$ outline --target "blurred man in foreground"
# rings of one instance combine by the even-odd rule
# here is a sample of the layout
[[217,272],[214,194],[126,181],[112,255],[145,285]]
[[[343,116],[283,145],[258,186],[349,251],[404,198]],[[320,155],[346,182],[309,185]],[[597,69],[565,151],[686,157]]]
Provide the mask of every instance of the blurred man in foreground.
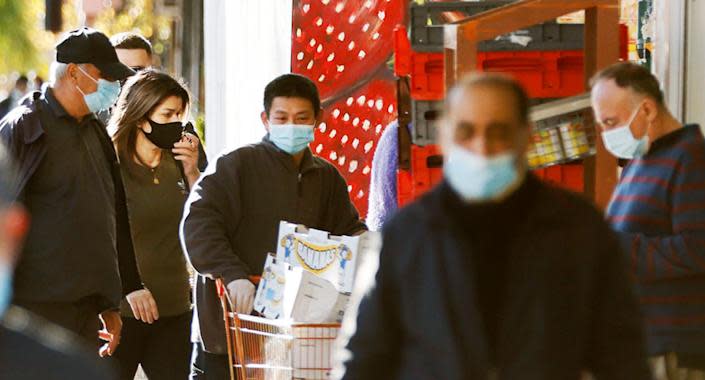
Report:
[[344,379],[491,379],[556,380],[579,379],[583,372],[591,372],[596,379],[649,379],[638,308],[626,272],[623,255],[615,237],[597,210],[576,195],[545,185],[529,173],[526,156],[531,131],[527,95],[517,82],[501,76],[483,74],[463,78],[449,93],[440,134],[444,157],[444,181],[434,190],[400,212],[386,224],[376,283],[360,304],[355,333],[349,341]]

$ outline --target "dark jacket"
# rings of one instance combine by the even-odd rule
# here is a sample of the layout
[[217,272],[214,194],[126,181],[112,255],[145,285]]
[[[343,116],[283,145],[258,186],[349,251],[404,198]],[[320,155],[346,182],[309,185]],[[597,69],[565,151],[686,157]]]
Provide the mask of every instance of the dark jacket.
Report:
[[299,170],[295,166],[291,156],[278,149],[266,138],[260,143],[244,147],[222,156],[208,168],[190,194],[182,225],[182,240],[189,259],[199,275],[196,280],[195,294],[197,315],[200,322],[200,337],[207,352],[222,354],[226,352],[222,312],[216,293],[213,279],[223,278],[226,283],[253,275],[261,275],[267,253],[275,252],[279,222],[283,220],[330,232],[337,235],[357,233],[365,228],[349,198],[345,181],[332,164],[314,156],[307,148]]
[[18,307],[11,307],[4,316],[0,316],[0,379],[27,380],[39,379],[54,380],[74,379],[79,380],[107,380],[116,378],[114,372],[105,359],[100,360],[95,351],[91,352],[71,333]]
[[[0,142],[6,145],[18,167],[18,179],[15,193],[21,199],[26,186],[36,171],[47,152],[40,110],[42,106],[42,92],[34,92],[29,96],[25,97],[22,104],[10,112],[5,118],[0,121]],[[117,257],[123,296],[142,287],[135,260],[122,181],[116,155],[106,130],[100,144],[111,169],[111,175],[115,191],[116,233],[116,241]],[[117,308],[119,304],[119,298],[105,305],[100,305],[104,308]]]
[[499,321],[496,365],[490,364],[482,317],[473,288],[473,272],[484,268],[469,268],[464,256],[473,254],[472,245],[462,245],[442,206],[441,187],[436,189],[400,212],[385,227],[379,270],[376,276],[376,286],[360,305],[356,332],[347,345],[352,356],[346,364],[345,379],[489,379],[488,374],[494,373],[497,379],[558,380],[579,379],[581,370],[592,371],[597,379],[649,379],[650,375],[646,361],[640,316],[618,243],[598,212],[586,202],[564,191],[547,187],[531,176],[527,178],[536,188],[528,211],[515,236],[507,236],[511,241],[510,257],[504,276],[506,283],[504,298],[503,318]]

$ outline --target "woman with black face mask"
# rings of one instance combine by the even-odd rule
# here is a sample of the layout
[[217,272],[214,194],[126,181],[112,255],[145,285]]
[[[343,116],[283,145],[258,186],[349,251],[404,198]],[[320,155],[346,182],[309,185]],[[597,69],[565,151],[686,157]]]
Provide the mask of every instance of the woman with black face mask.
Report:
[[150,379],[187,379],[189,371],[191,308],[189,278],[186,262],[178,238],[178,228],[187,192],[199,177],[199,154],[204,161],[198,138],[190,123],[183,124],[189,105],[189,94],[183,85],[168,75],[154,70],[144,70],[131,77],[125,84],[110,121],[109,127],[119,159],[124,182],[136,259],[145,287],[128,295],[121,304],[123,323],[121,343],[114,355],[120,365],[121,379],[133,379],[139,363]]

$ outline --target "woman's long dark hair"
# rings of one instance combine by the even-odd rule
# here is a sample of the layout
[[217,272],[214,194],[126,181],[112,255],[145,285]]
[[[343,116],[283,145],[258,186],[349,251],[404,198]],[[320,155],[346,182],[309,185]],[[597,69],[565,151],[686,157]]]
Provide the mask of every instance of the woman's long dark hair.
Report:
[[108,130],[116,147],[117,153],[121,164],[131,176],[139,169],[138,165],[135,161],[136,155],[136,145],[139,123],[146,121],[157,106],[171,96],[176,96],[182,100],[183,111],[188,110],[190,99],[189,93],[184,84],[165,73],[150,68],[139,72],[128,79],[123,87],[119,98],[108,124]]

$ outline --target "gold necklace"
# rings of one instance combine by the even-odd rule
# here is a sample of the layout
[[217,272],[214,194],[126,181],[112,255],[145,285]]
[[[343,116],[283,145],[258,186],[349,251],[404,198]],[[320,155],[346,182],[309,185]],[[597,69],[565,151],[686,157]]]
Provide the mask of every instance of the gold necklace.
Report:
[[157,175],[157,168],[160,166],[158,165],[152,168],[152,167],[149,168],[153,176],[153,184],[155,185],[159,185],[160,183],[159,179]]

